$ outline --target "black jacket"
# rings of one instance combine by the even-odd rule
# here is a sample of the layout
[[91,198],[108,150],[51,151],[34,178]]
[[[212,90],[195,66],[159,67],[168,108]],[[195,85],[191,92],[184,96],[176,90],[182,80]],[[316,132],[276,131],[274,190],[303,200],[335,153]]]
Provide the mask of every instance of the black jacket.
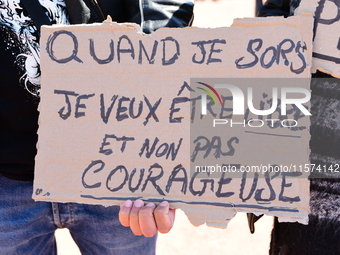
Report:
[[[0,44],[0,163],[0,174],[9,178],[19,180],[33,180],[34,172],[34,160],[36,152],[38,121],[38,113],[37,109],[39,100],[40,81],[39,48],[39,21],[35,26],[30,17],[29,13],[20,1],[15,10],[10,10],[11,0],[3,0],[0,6],[0,33],[1,37]],[[38,7],[42,7],[42,14],[46,13],[51,23],[67,23],[67,12],[69,13],[71,23],[83,23],[100,22],[109,14],[114,21],[121,22],[134,22],[142,25],[144,32],[149,33],[161,27],[183,27],[191,24],[193,15],[193,3],[181,0],[98,0],[99,8],[90,0],[66,0],[67,11],[63,2],[56,0],[50,0],[55,4],[53,5],[48,1],[38,3]],[[101,15],[99,7],[103,13]],[[43,7],[44,3],[48,6]]]
[[143,25],[143,32],[150,33],[161,27],[183,27],[191,25],[193,18],[193,2],[182,0],[152,0],[101,0],[65,0],[68,11],[70,16],[70,20],[72,24],[102,22],[109,14],[113,21],[122,22],[131,22]]
[[260,10],[258,14],[256,15],[260,17],[277,16],[282,16],[286,17],[294,15],[294,13],[295,9],[299,6],[300,2],[300,0],[267,0]]

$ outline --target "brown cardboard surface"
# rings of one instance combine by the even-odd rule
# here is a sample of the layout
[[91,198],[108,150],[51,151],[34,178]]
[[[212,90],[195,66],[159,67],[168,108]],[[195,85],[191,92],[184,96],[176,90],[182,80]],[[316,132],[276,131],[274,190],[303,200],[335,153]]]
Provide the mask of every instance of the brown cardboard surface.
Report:
[[298,8],[296,10],[294,14],[299,15],[303,13],[309,13],[313,15],[315,19],[314,30],[313,28],[315,34],[313,40],[313,52],[312,69],[317,69],[338,78],[340,77],[340,62],[339,39],[338,32],[340,28],[340,19],[337,11],[340,1],[333,1],[327,0],[323,1],[313,0],[302,0]]
[[[190,95],[190,79],[223,78],[310,78],[312,17],[305,15],[285,19],[279,18],[238,20],[231,28],[201,29],[195,28],[173,29],[161,29],[150,35],[140,34],[138,26],[130,24],[124,25],[108,22],[101,24],[65,26],[46,26],[42,27],[41,52],[42,81],[39,125],[34,190],[33,199],[38,200],[113,205],[128,199],[158,202],[168,199],[174,207],[182,208],[195,226],[205,223],[210,226],[225,227],[237,211],[260,213],[279,216],[281,220],[306,223],[309,210],[309,182],[307,178],[294,178],[290,176],[259,178],[213,178],[205,173],[200,177],[193,177],[190,172],[192,148],[190,144],[191,110],[189,101]],[[228,157],[228,160],[248,165],[275,164],[308,164],[309,146],[309,134],[306,130],[299,132],[299,139],[293,140],[247,132],[249,143],[233,144],[238,152]],[[284,40],[289,40],[290,50],[272,55]],[[266,86],[261,93],[256,92],[255,99],[260,100],[264,92],[271,91],[271,86]],[[303,125],[309,127],[309,120],[307,116]],[[244,133],[240,134],[236,132],[234,136],[244,137]]]

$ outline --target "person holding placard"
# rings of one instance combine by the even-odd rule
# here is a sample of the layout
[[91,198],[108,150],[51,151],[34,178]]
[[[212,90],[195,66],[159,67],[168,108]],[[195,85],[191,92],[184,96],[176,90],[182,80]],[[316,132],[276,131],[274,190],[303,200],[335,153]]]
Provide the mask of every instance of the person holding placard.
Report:
[[144,32],[150,33],[161,27],[183,27],[191,24],[193,16],[193,2],[180,0],[153,1],[149,0],[142,1],[102,0],[50,0],[46,1],[32,0],[5,0],[0,3],[0,29],[2,37],[0,44],[0,74],[1,78],[0,95],[0,201],[0,254],[56,254],[54,231],[58,228],[67,227],[83,254],[155,254],[156,231],[165,232],[169,231],[173,224],[174,210],[169,209],[169,205],[166,201],[157,207],[151,203],[145,206],[141,200],[125,202],[120,215],[120,219],[125,226],[131,226],[132,231],[120,224],[118,215],[120,210],[118,206],[105,207],[98,205],[91,205],[68,203],[34,202],[32,199],[34,171],[34,159],[36,152],[40,82],[39,46],[40,26],[48,24],[71,24],[102,22],[109,14],[113,20],[120,22],[132,22],[140,24]]

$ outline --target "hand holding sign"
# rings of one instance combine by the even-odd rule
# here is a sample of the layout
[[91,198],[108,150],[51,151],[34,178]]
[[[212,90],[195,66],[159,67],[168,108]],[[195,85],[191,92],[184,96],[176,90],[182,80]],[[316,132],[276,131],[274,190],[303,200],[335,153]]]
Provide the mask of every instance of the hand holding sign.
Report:
[[136,235],[143,235],[147,237],[151,237],[155,235],[158,231],[161,233],[168,233],[171,229],[174,223],[175,215],[175,209],[171,209],[168,202],[164,201],[157,206],[153,203],[147,203],[144,207],[144,202],[141,200],[137,200],[133,203],[131,200],[127,200],[124,204],[120,206],[119,219],[122,225],[126,227],[130,227],[132,231]]

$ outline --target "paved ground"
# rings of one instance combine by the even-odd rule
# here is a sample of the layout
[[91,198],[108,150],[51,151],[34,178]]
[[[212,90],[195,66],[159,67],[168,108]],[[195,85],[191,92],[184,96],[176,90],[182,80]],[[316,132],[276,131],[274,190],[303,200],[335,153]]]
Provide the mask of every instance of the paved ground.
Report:
[[[182,211],[178,210],[174,227],[169,234],[159,235],[157,247],[157,254],[162,255],[171,255],[175,254],[184,255],[204,255],[209,254],[220,255],[224,254],[231,255],[261,255],[268,254],[268,250],[270,237],[270,232],[272,225],[272,217],[263,217],[256,225],[256,232],[252,236],[249,232],[247,225],[246,215],[240,212],[230,223],[227,229],[221,229],[209,228],[205,226],[196,227],[192,226]],[[194,25],[200,27],[212,27],[230,26],[234,18],[253,17],[254,13],[255,0],[221,0],[217,1],[207,0],[196,1],[195,10],[195,18]],[[58,246],[58,255],[79,255],[80,253],[70,236],[68,230],[58,230],[56,234]]]

